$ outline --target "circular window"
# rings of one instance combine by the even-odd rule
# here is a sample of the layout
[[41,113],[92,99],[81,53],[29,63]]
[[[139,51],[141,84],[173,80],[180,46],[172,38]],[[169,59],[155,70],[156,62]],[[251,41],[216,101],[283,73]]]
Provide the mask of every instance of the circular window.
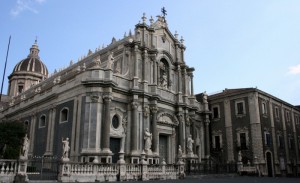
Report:
[[115,116],[117,115],[113,116],[112,121],[112,125],[115,129],[119,127],[119,120],[117,116]]

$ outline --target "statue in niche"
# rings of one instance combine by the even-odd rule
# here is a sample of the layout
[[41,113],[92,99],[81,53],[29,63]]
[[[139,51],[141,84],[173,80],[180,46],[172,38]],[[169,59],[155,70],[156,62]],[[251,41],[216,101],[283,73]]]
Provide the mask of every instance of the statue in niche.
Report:
[[144,133],[145,147],[146,148],[144,148],[146,152],[151,152],[152,138],[152,133],[150,133],[148,128],[146,128]]
[[29,143],[29,138],[27,137],[27,133],[23,139],[23,142],[21,156],[25,157],[26,159],[28,157]]
[[67,138],[64,140],[62,139],[63,150],[62,159],[68,159],[68,154],[70,149],[69,144],[69,138]]
[[181,145],[179,145],[178,150],[178,158],[182,158],[182,150]]
[[187,150],[188,154],[193,154],[193,146],[194,140],[193,140],[191,135],[190,134],[187,140]]
[[159,63],[160,73],[160,86],[166,89],[168,88],[168,67],[164,61],[162,61]]
[[161,81],[161,87],[166,88],[167,88],[167,84],[168,84],[167,80],[167,76],[165,72],[162,74]]

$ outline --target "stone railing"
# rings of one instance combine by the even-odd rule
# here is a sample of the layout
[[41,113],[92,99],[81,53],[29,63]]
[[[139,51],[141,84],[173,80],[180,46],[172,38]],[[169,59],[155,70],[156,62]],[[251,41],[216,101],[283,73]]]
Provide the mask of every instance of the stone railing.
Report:
[[0,159],[0,182],[13,182],[18,169],[18,162],[15,160],[10,160],[4,159],[6,160]]
[[184,177],[184,164],[166,165],[164,161],[161,165],[149,165],[144,161],[140,164],[128,164],[124,163],[112,164],[81,163],[65,162],[62,163],[60,169],[60,174],[58,180],[62,182],[92,182],[117,181],[140,180],[157,180],[176,179]]
[[77,163],[70,162],[66,163],[62,163],[60,171],[59,180],[59,181],[64,182],[95,182],[113,181],[117,181],[117,176],[119,172],[119,166],[118,166],[114,164],[95,164]]
[[238,173],[237,171],[237,173],[241,174],[239,175],[246,174],[255,174],[259,176],[260,176],[261,173],[258,165],[257,158],[255,157],[254,163],[252,167],[249,161],[248,162],[248,163],[244,165],[240,160],[237,164]]

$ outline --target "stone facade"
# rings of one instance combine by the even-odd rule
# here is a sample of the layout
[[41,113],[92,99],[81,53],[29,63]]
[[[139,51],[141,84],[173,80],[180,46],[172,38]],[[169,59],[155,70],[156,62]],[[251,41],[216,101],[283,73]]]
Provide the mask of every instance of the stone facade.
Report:
[[[145,130],[149,128],[151,147],[146,149],[146,159],[149,164],[157,164],[164,161],[168,164],[173,164],[177,162],[177,156],[179,145],[182,149],[182,157],[196,161],[209,157],[209,140],[207,139],[209,130],[209,116],[207,96],[203,96],[201,102],[196,101],[193,91],[193,74],[194,68],[187,66],[184,57],[185,47],[183,38],[179,39],[177,33],[171,35],[165,17],[159,16],[157,20],[150,19],[150,24],[146,24],[146,18],[143,14],[142,21],[135,26],[134,34],[130,33],[120,40],[113,39],[111,44],[105,48],[89,51],[87,55],[76,63],[71,62],[70,66],[50,75],[42,69],[38,72],[39,79],[35,82],[25,86],[16,92],[18,82],[11,82],[9,92],[10,96],[9,105],[0,109],[0,121],[19,121],[25,123],[30,141],[29,157],[42,156],[61,158],[62,154],[62,139],[69,138],[70,146],[70,160],[74,162],[87,162],[116,163],[121,160],[130,163],[140,163],[141,155],[145,149]],[[192,151],[187,155],[187,140],[190,135],[193,140]],[[25,75],[36,75],[37,69],[23,71]],[[37,57],[39,51],[36,41],[32,49]],[[17,72],[15,69],[9,78],[15,78]],[[26,77],[23,83],[27,83]]]
[[290,104],[260,90],[255,88],[244,88],[242,89],[226,89],[219,93],[210,95],[208,99],[212,113],[211,124],[211,135],[212,141],[211,152],[211,156],[221,162],[238,162],[238,152],[240,151],[242,155],[242,160],[244,164],[250,163],[254,164],[256,158],[262,175],[276,176],[289,175],[294,175],[299,174],[300,166],[300,109]]

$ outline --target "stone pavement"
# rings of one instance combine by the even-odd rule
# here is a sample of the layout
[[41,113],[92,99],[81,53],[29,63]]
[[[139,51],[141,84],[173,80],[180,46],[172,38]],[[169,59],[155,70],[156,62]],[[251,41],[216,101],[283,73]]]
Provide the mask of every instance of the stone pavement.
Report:
[[134,183],[140,182],[147,183],[300,183],[300,177],[295,178],[283,177],[274,177],[276,178],[270,177],[265,177],[245,176],[239,176],[231,174],[229,175],[198,175],[188,176],[184,179],[180,180],[161,180],[141,181],[134,181]]

